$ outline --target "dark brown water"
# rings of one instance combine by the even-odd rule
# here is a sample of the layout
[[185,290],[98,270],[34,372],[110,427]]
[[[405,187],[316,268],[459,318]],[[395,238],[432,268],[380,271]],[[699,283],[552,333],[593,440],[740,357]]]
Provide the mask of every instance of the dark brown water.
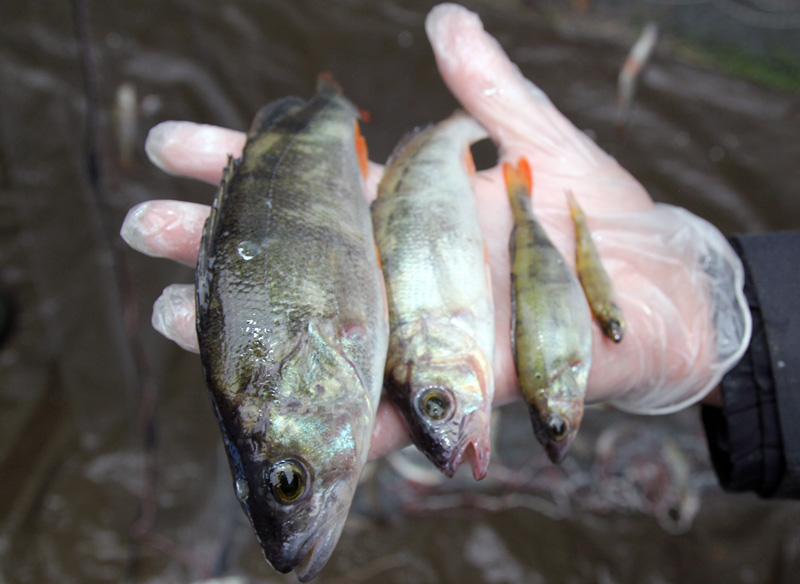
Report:
[[[294,582],[273,572],[264,562],[236,502],[196,355],[186,354],[149,328],[150,306],[166,284],[193,281],[193,271],[126,250],[116,234],[128,207],[150,198],[210,202],[214,188],[165,175],[148,163],[141,148],[147,128],[165,119],[185,119],[244,129],[259,105],[284,94],[310,95],[319,71],[331,71],[356,103],[373,114],[364,130],[374,160],[383,161],[404,131],[447,115],[457,105],[439,80],[422,26],[432,2],[387,0],[197,2],[186,0],[89,2],[88,18],[96,102],[89,105],[70,1],[12,0],[0,5],[0,291],[14,301],[13,330],[0,347],[0,582],[187,582],[215,576],[239,576],[250,582]],[[431,486],[416,485],[396,473],[397,461],[381,461],[370,468],[341,541],[319,582],[509,582],[790,583],[800,576],[800,506],[721,493],[709,468],[696,410],[659,419],[639,419],[607,411],[590,411],[573,455],[561,469],[550,467],[534,445],[525,411],[511,406],[500,413],[498,445],[489,478],[477,487],[466,478]],[[643,76],[625,134],[615,131],[616,76],[634,36],[625,24],[640,18],[609,1],[578,15],[570,5],[507,1],[469,3],[522,69],[581,128],[589,132],[647,187],[656,200],[682,205],[717,224],[726,233],[800,227],[800,118],[797,93],[752,83],[661,48]],[[122,168],[113,140],[111,107],[119,85],[135,83],[141,107],[135,153],[129,168]],[[657,15],[675,26],[687,26],[681,12],[662,6]]]

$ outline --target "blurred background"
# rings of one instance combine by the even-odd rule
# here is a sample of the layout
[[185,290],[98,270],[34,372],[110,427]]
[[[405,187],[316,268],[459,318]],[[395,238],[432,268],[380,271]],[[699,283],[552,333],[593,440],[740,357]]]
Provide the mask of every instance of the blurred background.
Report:
[[[457,105],[439,78],[422,25],[433,2],[418,0],[228,0],[4,1],[0,9],[0,582],[191,582],[223,577],[228,582],[296,582],[294,575],[280,576],[265,563],[236,500],[197,355],[185,353],[149,328],[151,304],[170,282],[193,282],[193,270],[139,255],[125,247],[117,233],[128,208],[151,198],[211,202],[214,187],[168,176],[149,164],[142,149],[147,130],[162,120],[183,119],[245,130],[260,105],[285,94],[312,95],[317,73],[329,70],[373,121],[363,127],[373,160],[382,162],[406,130],[447,116]],[[662,418],[639,418],[600,408],[590,409],[572,454],[560,468],[550,465],[532,435],[525,408],[518,403],[498,411],[495,450],[488,478],[478,484],[463,474],[447,482],[411,452],[369,464],[341,541],[318,582],[661,583],[790,583],[800,574],[800,507],[795,502],[770,502],[721,492],[711,471],[697,409]],[[789,0],[528,0],[465,1],[521,68],[579,128],[585,131],[642,182],[656,200],[680,205],[713,222],[726,234],[800,227],[800,6]],[[618,76],[630,50],[650,21],[659,25],[654,50],[631,87],[619,95]],[[479,168],[492,165],[497,154],[485,144],[476,150]]]

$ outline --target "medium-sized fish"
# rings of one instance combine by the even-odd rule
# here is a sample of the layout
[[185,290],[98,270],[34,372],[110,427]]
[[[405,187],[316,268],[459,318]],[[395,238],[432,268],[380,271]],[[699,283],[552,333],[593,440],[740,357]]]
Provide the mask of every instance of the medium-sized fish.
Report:
[[369,213],[363,187],[367,151],[357,125],[358,111],[327,79],[321,78],[316,95],[310,100],[288,97],[263,107],[252,124],[241,159],[230,162],[203,232],[196,277],[197,333],[204,372],[227,451],[236,494],[251,523],[267,560],[279,572],[294,570],[301,581],[312,579],[323,568],[340,536],[368,451],[380,395],[388,336],[385,302]]
[[486,475],[490,451],[490,419],[494,388],[493,361],[495,340],[494,312],[486,251],[471,184],[474,167],[469,148],[470,144],[487,136],[485,130],[465,112],[458,112],[442,122],[407,136],[396,148],[386,166],[373,209],[373,223],[386,284],[390,324],[390,339],[384,385],[403,418],[414,442],[443,473],[452,477],[464,458],[470,461],[475,479]]
[[603,266],[589,231],[585,215],[571,191],[567,190],[566,194],[576,233],[576,267],[577,273],[592,312],[604,334],[616,343],[621,342],[625,329],[625,320],[622,310],[616,302],[613,284]]
[[521,157],[517,166],[504,162],[503,169],[514,221],[510,242],[512,306],[511,340],[520,389],[528,405],[535,435],[546,451],[551,461],[557,464],[564,458],[578,430],[583,414],[584,399],[592,355],[591,315],[578,280],[533,214],[530,201],[532,183],[530,167],[526,159]]

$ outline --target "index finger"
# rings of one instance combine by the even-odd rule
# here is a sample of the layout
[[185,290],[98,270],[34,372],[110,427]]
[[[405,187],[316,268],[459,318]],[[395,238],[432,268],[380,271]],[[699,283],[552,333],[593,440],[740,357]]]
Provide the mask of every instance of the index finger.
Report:
[[146,139],[145,150],[152,163],[162,170],[170,174],[194,178],[212,184],[219,184],[223,170],[227,164],[229,156],[240,157],[246,140],[245,133],[215,126],[183,121],[167,121],[159,124],[151,129]]
[[[240,158],[247,138],[245,133],[216,126],[184,121],[167,121],[159,124],[150,130],[145,143],[145,150],[151,162],[160,169],[170,174],[197,179],[210,184],[218,185],[222,177],[223,169],[227,166],[229,157]],[[379,180],[382,174],[383,166],[370,161],[365,186],[365,191],[368,201],[375,199]]]

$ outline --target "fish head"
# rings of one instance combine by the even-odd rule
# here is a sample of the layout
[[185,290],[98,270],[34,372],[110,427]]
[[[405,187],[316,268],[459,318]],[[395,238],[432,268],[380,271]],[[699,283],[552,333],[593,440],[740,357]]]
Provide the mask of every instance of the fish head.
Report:
[[290,362],[284,363],[278,382],[271,376],[265,376],[264,386],[240,393],[236,404],[220,417],[237,497],[251,524],[267,561],[279,572],[286,573],[293,570],[302,582],[316,576],[328,560],[341,534],[363,465],[366,461],[374,409],[361,384],[361,380],[351,364],[335,356],[326,356],[319,347],[312,365],[300,366],[301,352]]
[[598,321],[605,336],[611,339],[616,343],[620,343],[623,338],[626,326],[623,314],[621,309],[614,301],[607,301],[602,304],[600,308],[600,313],[601,317]]
[[529,405],[530,414],[535,436],[544,447],[549,459],[555,464],[560,463],[567,454],[576,435],[583,417],[585,388],[588,375],[588,369],[583,362],[574,362],[562,368],[550,379],[548,384],[537,392],[535,398]]
[[489,370],[480,360],[472,356],[464,356],[434,362],[406,363],[387,372],[385,386],[401,413],[414,442],[441,471],[449,477],[453,476],[464,459],[468,460],[475,478],[480,479],[486,475],[490,451],[490,433],[491,399],[487,397],[487,385],[494,381],[486,378]]
[[344,408],[338,412],[300,411],[298,416],[288,411],[270,415],[268,432],[263,435],[241,435],[228,446],[234,478],[235,493],[252,526],[267,561],[278,571],[284,573],[294,570],[301,582],[313,578],[323,567],[332,553],[341,533],[353,497],[364,456],[354,447],[353,424],[347,419],[351,412]]

